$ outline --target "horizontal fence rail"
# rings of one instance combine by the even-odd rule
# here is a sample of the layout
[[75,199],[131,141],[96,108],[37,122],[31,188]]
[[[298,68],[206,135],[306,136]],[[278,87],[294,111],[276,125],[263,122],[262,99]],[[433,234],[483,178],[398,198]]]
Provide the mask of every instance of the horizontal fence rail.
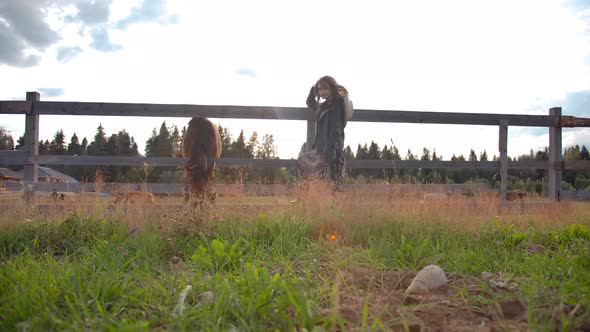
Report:
[[[583,193],[566,193],[560,189],[563,170],[590,170],[590,161],[563,161],[562,150],[562,128],[571,127],[590,127],[590,119],[563,115],[560,107],[549,109],[549,115],[501,114],[444,112],[424,112],[393,110],[372,110],[356,109],[351,121],[366,122],[411,123],[462,125],[491,125],[499,127],[499,145],[500,157],[498,161],[454,161],[390,160],[347,160],[345,167],[349,169],[361,168],[374,169],[499,169],[502,201],[506,199],[508,176],[507,169],[548,169],[549,195],[552,200],[559,200],[561,194],[574,198],[585,197]],[[68,156],[38,155],[39,118],[40,115],[170,117],[194,117],[281,120],[298,120],[307,121],[306,146],[311,147],[315,137],[315,113],[307,108],[293,107],[207,105],[126,103],[40,101],[40,95],[35,92],[27,92],[25,101],[0,101],[0,114],[25,114],[25,151],[0,151],[0,164],[24,164],[24,182],[38,188],[38,165],[119,166],[154,167],[183,167],[183,158],[124,156]],[[507,151],[509,126],[544,127],[549,128],[549,160],[508,161]],[[296,159],[261,159],[223,158],[217,161],[217,167],[284,168],[296,168]]]
[[[105,183],[98,185],[94,183],[69,183],[59,182],[53,183],[39,182],[32,185],[35,190],[39,191],[50,192],[54,190],[58,192],[86,192],[90,193],[98,191],[106,193],[129,192],[144,192],[178,194],[184,193],[185,188],[183,183]],[[357,193],[394,193],[398,192],[402,193],[417,192],[466,193],[473,194],[490,190],[489,185],[481,183],[475,183],[473,184],[347,184],[343,185],[343,190],[353,191]],[[296,186],[291,184],[270,184],[266,185],[256,184],[217,184],[213,187],[217,193],[222,194],[241,193],[263,195],[273,195],[290,194],[295,190]],[[26,184],[15,182],[7,182],[6,189],[10,191],[24,191]]]
[[[185,185],[178,183],[105,183],[98,185],[94,183],[75,183],[57,182],[53,183],[41,182],[27,185],[21,182],[6,182],[6,190],[15,193],[31,190],[49,193],[55,191],[61,193],[77,193],[117,195],[119,193],[151,193],[177,196],[185,193]],[[398,194],[402,195],[411,194],[442,193],[446,195],[454,195],[476,196],[485,193],[497,193],[488,184],[480,183],[473,183],[469,184],[346,184],[342,186],[344,191],[352,192],[358,195],[366,195],[370,194],[383,195]],[[263,196],[293,195],[296,189],[296,185],[284,184],[269,184],[265,185],[253,184],[216,184],[213,189],[219,195],[237,195],[241,194]],[[590,191],[560,190],[560,198],[563,200],[590,201]],[[5,197],[0,195],[0,199],[5,198],[20,198],[14,195]]]
[[[198,116],[214,118],[263,119],[286,120],[315,120],[315,114],[307,108],[294,107],[248,106],[216,105],[158,104],[112,103],[95,102],[19,101],[0,101],[0,114],[28,114],[51,115],[80,115],[113,116],[164,117],[193,117]],[[502,120],[506,120],[510,126],[521,126],[548,127],[553,125],[553,118],[545,115],[498,114],[482,113],[438,112],[428,112],[393,110],[374,110],[356,109],[350,121],[369,122],[424,123],[437,124],[484,125],[498,125]],[[590,127],[590,119],[578,118],[570,116],[563,116],[563,126],[572,127]]]

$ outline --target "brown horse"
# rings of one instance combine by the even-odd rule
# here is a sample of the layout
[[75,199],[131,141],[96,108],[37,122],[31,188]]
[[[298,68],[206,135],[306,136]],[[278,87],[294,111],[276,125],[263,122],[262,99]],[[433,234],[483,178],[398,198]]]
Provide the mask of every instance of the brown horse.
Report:
[[190,120],[183,139],[183,157],[186,159],[184,167],[185,171],[185,202],[189,201],[189,186],[192,193],[201,203],[214,199],[212,192],[212,188],[215,177],[215,166],[216,160],[220,158],[222,151],[222,146],[221,139],[218,128],[212,122],[205,118],[195,117]]

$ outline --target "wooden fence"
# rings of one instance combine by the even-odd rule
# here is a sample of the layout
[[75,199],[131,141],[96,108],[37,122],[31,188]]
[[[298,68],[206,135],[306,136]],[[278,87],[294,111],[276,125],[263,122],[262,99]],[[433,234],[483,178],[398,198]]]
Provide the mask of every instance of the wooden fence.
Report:
[[[564,161],[562,154],[562,127],[590,127],[590,119],[563,115],[560,107],[550,109],[548,115],[492,114],[482,113],[434,112],[424,112],[385,110],[369,110],[357,109],[350,121],[476,125],[499,126],[499,161],[483,161],[353,160],[348,161],[346,168],[390,169],[409,169],[486,168],[499,170],[501,185],[500,193],[502,201],[506,199],[508,169],[547,169],[549,177],[549,198],[556,201],[561,198],[590,199],[588,193],[560,191],[560,186],[563,170],[583,170],[590,169],[590,161]],[[165,166],[180,166],[183,162],[182,158],[152,157],[93,156],[71,156],[39,155],[39,116],[44,115],[71,115],[174,117],[192,117],[291,120],[307,121],[307,146],[311,146],[315,133],[315,116],[307,108],[283,107],[159,104],[112,103],[90,102],[64,102],[40,101],[40,95],[36,92],[27,92],[25,101],[0,101],[0,114],[25,114],[25,145],[23,151],[0,151],[0,164],[23,164],[25,187],[37,188],[39,165],[103,165],[160,167]],[[549,161],[508,161],[508,126],[549,127]],[[223,158],[218,161],[218,167],[246,166],[257,168],[294,168],[296,161],[291,159],[257,159]]]

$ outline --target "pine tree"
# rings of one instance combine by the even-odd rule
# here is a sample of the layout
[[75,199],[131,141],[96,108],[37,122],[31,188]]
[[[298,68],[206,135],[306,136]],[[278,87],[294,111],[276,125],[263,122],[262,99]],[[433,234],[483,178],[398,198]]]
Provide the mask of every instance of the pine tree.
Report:
[[[360,160],[368,159],[368,147],[365,143],[363,147],[359,144],[355,155],[355,159]],[[366,169],[365,169],[356,168],[351,170],[351,174],[353,177],[357,177],[361,175],[365,176],[365,178],[368,174],[368,170]]]
[[423,148],[423,153],[420,159],[420,160],[425,161],[430,161],[430,152],[427,148]]
[[350,160],[355,158],[353,153],[349,145],[348,144],[344,150],[344,155],[346,160]]
[[[107,154],[113,156],[138,156],[137,145],[125,130],[123,130],[110,136],[107,142]],[[118,182],[127,182],[133,179],[133,175],[131,173],[131,168],[128,166],[108,166],[104,172],[107,181]]]
[[479,160],[482,161],[488,161],[488,156],[486,151],[484,149],[480,154]]
[[24,150],[24,135],[21,135],[17,140],[15,148],[17,150]]
[[119,142],[119,138],[118,134],[113,134],[108,138],[107,143],[107,148],[106,148],[108,156],[118,156],[121,148]]
[[537,151],[535,155],[535,160],[549,160],[549,156],[548,149],[546,146],[543,151]]
[[14,148],[14,142],[13,138],[10,134],[10,132],[0,127],[0,150],[13,150]]
[[131,155],[135,156],[139,156],[138,147],[137,143],[135,141],[133,135],[131,138]]
[[[367,159],[373,160],[377,160],[381,159],[381,156],[382,152],[378,144],[373,141],[372,140],[367,153]],[[368,176],[374,178],[382,178],[383,174],[382,170],[378,169],[374,168],[376,169],[367,169],[364,173]]]
[[[71,137],[70,142],[67,146],[66,155],[82,155],[82,147],[77,136],[75,132]],[[64,173],[69,175],[79,180],[81,180],[87,167],[75,165],[65,165],[64,168]]]
[[[581,150],[578,144],[565,149],[565,152],[563,156],[564,161],[576,161],[581,160],[582,155],[581,154]],[[575,184],[579,175],[578,172],[572,171],[565,171],[563,174],[563,181],[567,182],[571,184]]]
[[[65,140],[65,136],[63,130],[59,129],[55,134],[52,140],[49,144],[49,149],[48,153],[52,155],[67,155],[67,146]],[[66,169],[65,165],[55,165],[51,167],[60,172],[65,173]]]
[[394,144],[392,150],[393,156],[392,160],[401,160],[401,156],[400,155],[399,150]]
[[[249,158],[254,158],[255,156],[259,158],[268,159],[257,155],[262,147],[259,143],[258,140],[258,135],[256,131],[254,131],[250,137],[246,146],[246,152],[247,152],[246,156]],[[267,134],[265,137],[268,136]]]
[[[444,168],[434,172],[434,182],[439,183],[446,183],[447,181],[448,174],[448,170]],[[436,151],[437,150],[433,149],[432,158],[433,161],[440,161],[444,160],[442,155],[437,155]]]
[[88,155],[88,141],[86,137],[84,137],[81,144],[81,155]]
[[[417,179],[421,182],[426,183],[431,183],[433,182],[432,175],[432,170],[428,168],[420,168],[418,171],[417,175]],[[430,161],[430,153],[429,149],[425,148],[423,148],[423,152],[420,158],[421,161]]]
[[67,151],[66,145],[65,142],[65,136],[63,132],[63,130],[59,129],[54,136],[54,138],[51,142],[49,148],[49,153],[55,155],[65,155]]
[[373,141],[372,140],[368,150],[368,156],[367,154],[368,159],[376,160],[381,159],[381,152],[380,148],[377,143],[376,143]]
[[170,133],[164,121],[160,127],[158,134],[154,128],[151,136],[146,143],[146,156],[153,157],[171,157],[173,154],[173,145]]
[[472,149],[470,150],[469,159],[467,160],[472,161],[477,161],[477,156],[474,150]]
[[67,154],[70,155],[81,155],[82,153],[82,147],[79,142],[79,140],[75,132],[72,136],[67,148]]
[[576,145],[565,149],[565,152],[563,158],[566,161],[573,161],[580,160],[581,158],[581,151],[579,145]]
[[230,132],[227,128],[223,128],[220,124],[218,127],[222,144],[222,153],[221,157],[225,157],[230,156],[232,155],[231,151],[232,141],[232,136]]
[[360,160],[364,159],[368,159],[368,153],[369,155],[367,143],[362,146],[359,144],[357,148],[357,152],[356,153],[355,158]]
[[130,137],[126,130],[118,131],[118,134],[112,134],[113,139],[117,141],[116,148],[114,151],[115,155],[126,156],[137,156],[138,154],[137,149],[137,145],[132,137]]
[[173,156],[176,157],[182,157],[182,139],[184,135],[181,136],[177,126],[175,124],[172,128],[172,133],[170,139],[172,143],[172,148]]
[[[262,139],[262,141],[258,147],[255,153],[257,158],[266,159],[273,159],[277,158],[277,147],[276,147],[273,135],[265,134]],[[279,178],[280,173],[280,169],[276,168],[264,168],[259,170],[255,170],[254,174],[258,173],[257,176],[262,183],[275,183]]]
[[384,146],[381,152],[381,159],[384,160],[393,160],[393,154],[392,150],[389,149],[387,145],[384,145]]
[[[381,159],[384,160],[394,160],[395,156],[393,151],[386,145],[385,144],[381,152]],[[382,172],[384,178],[390,179],[394,177],[396,173],[395,174],[395,170],[391,169],[383,169]]]
[[344,149],[343,151],[345,159],[345,174],[348,176],[354,176],[353,170],[349,165],[348,161],[351,160],[355,159],[354,153],[353,153],[351,148],[348,144]]
[[94,141],[90,143],[87,149],[88,151],[88,155],[98,156],[107,155],[107,142],[106,135],[104,129],[100,123],[94,138]]
[[[454,183],[464,183],[468,178],[468,174],[465,172],[468,172],[468,169],[461,169],[456,168],[448,170],[448,178]],[[466,161],[465,157],[461,154],[462,155],[456,156],[454,153],[450,160],[453,161]]]
[[241,130],[239,135],[236,141],[232,142],[230,150],[232,154],[232,157],[241,158],[247,158],[248,152],[247,153],[245,139],[243,130]]
[[156,150],[157,152],[158,135],[155,128],[153,128],[151,137],[146,141],[145,153],[146,151],[146,156],[155,156]]
[[50,143],[48,140],[42,141],[42,139],[39,143],[39,154],[41,155],[45,155],[50,154]]
[[166,122],[164,121],[161,126],[158,134],[159,140],[159,150],[156,156],[169,157],[173,155],[173,141],[172,143],[170,132],[166,125]]
[[263,137],[262,142],[258,148],[256,152],[256,156],[257,158],[266,159],[272,159],[277,158],[277,148],[274,141],[273,135],[265,134]]
[[436,153],[436,150],[433,150],[432,157],[432,159],[433,161],[438,160],[442,160],[443,158],[442,156],[438,156]]

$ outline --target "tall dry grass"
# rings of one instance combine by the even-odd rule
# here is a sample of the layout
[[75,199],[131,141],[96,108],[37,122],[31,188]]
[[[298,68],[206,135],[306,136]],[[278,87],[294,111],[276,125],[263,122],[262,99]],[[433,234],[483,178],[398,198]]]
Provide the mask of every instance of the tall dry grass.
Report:
[[[48,194],[38,194],[30,207],[21,198],[11,199],[11,207],[1,209],[2,226],[18,223],[45,220],[58,220],[75,211],[81,217],[114,219],[134,225],[158,224],[173,214],[214,215],[221,219],[246,219],[259,214],[297,216],[312,223],[336,222],[342,227],[375,223],[409,222],[414,224],[435,225],[474,231],[493,220],[523,228],[530,225],[549,230],[590,218],[589,203],[562,202],[554,203],[533,198],[502,204],[497,194],[489,191],[448,193],[426,191],[419,186],[401,189],[392,184],[393,190],[378,192],[368,189],[353,191],[342,191],[323,181],[315,180],[297,183],[291,192],[286,190],[275,195],[252,195],[246,192],[244,181],[238,181],[225,187],[225,191],[218,196],[217,200],[204,211],[183,204],[180,196],[157,196],[155,203],[137,200],[129,204],[113,204],[116,197],[103,197],[96,194],[84,192],[66,196],[64,200],[55,200]],[[95,184],[98,192],[104,185],[101,177],[97,175]]]

